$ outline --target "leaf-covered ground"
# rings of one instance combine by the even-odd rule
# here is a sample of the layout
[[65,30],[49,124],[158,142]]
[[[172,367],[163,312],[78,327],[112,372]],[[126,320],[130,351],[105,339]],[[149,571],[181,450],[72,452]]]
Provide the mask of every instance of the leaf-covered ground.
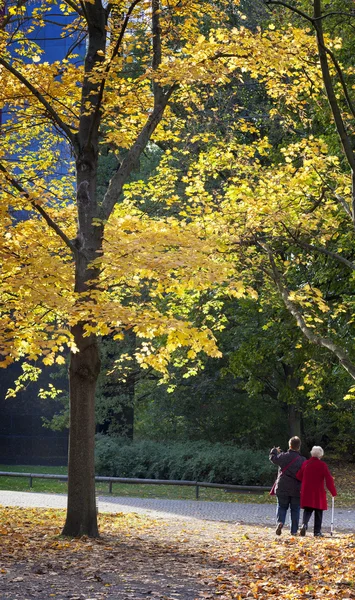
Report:
[[154,598],[162,600],[235,599],[300,599],[321,598],[344,599],[355,598],[355,538],[351,535],[317,538],[310,535],[304,538],[292,537],[286,531],[278,539],[272,529],[195,520],[183,521],[163,521],[122,514],[100,516],[101,538],[97,540],[60,538],[60,529],[64,519],[64,511],[0,507],[0,600],[46,600],[50,599],[93,600],[113,599],[122,600]]

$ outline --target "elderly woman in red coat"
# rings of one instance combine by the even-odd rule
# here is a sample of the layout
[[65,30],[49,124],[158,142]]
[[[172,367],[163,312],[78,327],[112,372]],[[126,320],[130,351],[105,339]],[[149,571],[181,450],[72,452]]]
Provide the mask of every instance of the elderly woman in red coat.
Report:
[[315,513],[314,520],[314,536],[322,536],[321,530],[323,511],[327,509],[327,502],[325,485],[333,497],[338,494],[335,487],[333,478],[330,473],[327,465],[321,459],[325,453],[320,446],[314,446],[311,451],[311,458],[303,463],[301,468],[295,476],[301,481],[301,506],[304,510],[303,515],[303,523],[300,532],[300,536],[305,536],[309,521],[314,510]]

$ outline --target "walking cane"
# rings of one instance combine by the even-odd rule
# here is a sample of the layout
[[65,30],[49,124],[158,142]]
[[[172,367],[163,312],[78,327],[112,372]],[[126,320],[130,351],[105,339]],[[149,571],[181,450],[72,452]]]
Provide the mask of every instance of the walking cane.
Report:
[[331,520],[331,533],[330,531],[331,536],[333,535],[334,519],[334,496],[332,496],[332,503]]

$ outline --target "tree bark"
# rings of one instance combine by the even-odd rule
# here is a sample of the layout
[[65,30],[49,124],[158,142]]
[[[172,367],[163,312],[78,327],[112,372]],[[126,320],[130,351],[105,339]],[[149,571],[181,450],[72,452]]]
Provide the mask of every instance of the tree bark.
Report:
[[290,437],[296,436],[301,437],[301,413],[297,406],[292,404],[288,406],[288,417],[289,429]]
[[70,426],[68,472],[68,500],[66,521],[62,534],[75,537],[85,535],[92,537],[98,537],[97,514],[95,492],[94,440],[95,432],[95,394],[97,378],[100,371],[100,362],[98,345],[96,336],[83,337],[83,326],[79,324],[74,327],[72,332],[79,352],[71,353],[69,373],[70,407]]
[[[71,351],[69,375],[70,421],[68,467],[68,498],[66,522],[62,534],[74,537],[85,535],[96,538],[98,534],[95,494],[95,467],[94,463],[95,425],[95,392],[101,364],[97,339],[95,335],[85,335],[85,322],[80,322],[71,328],[78,352]],[[89,268],[92,261],[102,253],[103,227],[92,223],[97,214],[96,189],[97,156],[91,146],[83,151],[77,163],[77,186],[78,232],[76,240],[77,251],[75,258],[75,291],[79,294],[88,291],[88,281],[93,281],[99,274],[99,268]],[[79,297],[78,304],[83,301]]]

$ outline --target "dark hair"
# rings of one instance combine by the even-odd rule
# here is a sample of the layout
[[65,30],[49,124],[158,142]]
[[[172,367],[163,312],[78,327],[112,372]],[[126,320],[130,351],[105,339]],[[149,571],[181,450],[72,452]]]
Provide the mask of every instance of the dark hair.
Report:
[[292,450],[299,451],[301,446],[301,441],[299,437],[297,436],[293,436],[295,437],[290,438],[289,442],[289,446]]

